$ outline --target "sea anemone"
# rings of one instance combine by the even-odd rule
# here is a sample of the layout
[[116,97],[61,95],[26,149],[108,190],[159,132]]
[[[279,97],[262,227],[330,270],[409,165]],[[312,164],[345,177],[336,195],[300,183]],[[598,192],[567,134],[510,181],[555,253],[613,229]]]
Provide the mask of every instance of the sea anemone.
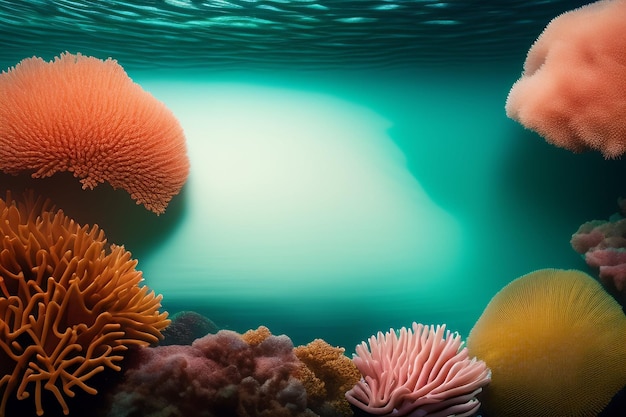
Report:
[[467,341],[469,352],[482,358],[493,372],[493,381],[482,393],[483,410],[488,416],[503,417],[532,416],[537,417],[595,417],[626,383],[626,319],[619,304],[590,275],[574,270],[543,269],[533,272],[511,282],[494,296],[471,331]]
[[44,390],[53,395],[66,415],[70,412],[64,397],[74,397],[76,388],[95,395],[96,390],[88,384],[90,378],[106,369],[120,370],[119,363],[129,346],[144,346],[158,341],[161,336],[160,331],[168,324],[167,313],[159,313],[161,298],[140,284],[143,274],[135,269],[137,263],[123,247],[112,245],[109,249],[103,232],[96,227],[80,226],[60,211],[54,211],[49,200],[35,199],[32,193],[25,195],[22,201],[15,201],[8,192],[6,201],[0,200],[0,227],[2,234],[0,241],[0,391],[2,395],[0,406],[0,417],[4,417],[8,399],[13,395],[20,401],[33,395],[37,414],[43,415],[42,396]]
[[178,193],[187,179],[189,167],[183,130],[174,115],[159,101],[131,80],[121,66],[113,59],[102,60],[78,54],[64,53],[49,63],[38,57],[27,58],[0,75],[0,170],[8,174],[31,173],[33,178],[47,177],[59,172],[69,171],[81,181],[83,189],[91,189],[105,181],[115,188],[125,189],[135,201],[158,214],[163,213],[172,197]]
[[346,395],[347,400],[353,405],[370,414],[385,416],[418,416],[440,417],[453,415],[458,417],[471,415],[477,411],[481,403],[475,397],[490,380],[490,372],[483,361],[468,358],[467,348],[462,347],[461,336],[445,331],[445,325],[435,327],[414,323],[411,330],[404,327],[397,333],[392,329],[383,335],[381,331],[369,338],[369,350],[365,341],[356,347],[356,355],[353,360],[363,377]]

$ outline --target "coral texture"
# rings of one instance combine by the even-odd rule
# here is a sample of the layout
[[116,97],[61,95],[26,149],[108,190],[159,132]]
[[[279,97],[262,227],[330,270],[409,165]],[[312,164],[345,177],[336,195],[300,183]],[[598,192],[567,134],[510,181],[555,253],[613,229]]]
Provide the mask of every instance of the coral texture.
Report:
[[483,410],[488,416],[501,417],[533,416],[538,417],[570,416],[587,417],[596,416],[626,383],[626,317],[618,303],[590,276],[580,271],[547,269],[533,272],[511,282],[494,296],[471,331],[467,341],[469,352],[482,358],[493,371],[493,381],[485,389],[482,396]]
[[286,335],[279,336],[269,335],[257,344],[248,344],[239,333],[223,329],[215,334],[211,334],[195,340],[191,346],[173,345],[139,349],[137,356],[130,364],[123,382],[112,396],[108,417],[134,416],[151,417],[219,417],[223,416],[242,417],[312,417],[316,415],[307,409],[306,391],[301,382],[291,374],[301,365],[293,352],[293,344]]
[[525,62],[523,75],[512,87],[506,102],[506,114],[526,127],[537,132],[549,142],[572,151],[598,150],[607,158],[618,157],[626,152],[626,43],[626,39],[623,35],[626,31],[626,0],[602,0],[563,14],[551,21],[529,51]]
[[81,181],[83,189],[92,188],[105,181],[115,188],[125,189],[135,201],[158,214],[163,213],[172,197],[178,193],[187,179],[189,167],[183,130],[174,115],[159,101],[131,80],[120,65],[113,59],[101,60],[93,57],[64,53],[50,62],[34,57],[25,59],[0,75],[0,171],[12,174],[28,172],[35,178],[48,177],[57,172],[71,171]]
[[49,200],[35,199],[32,193],[26,195],[22,201],[15,201],[8,192],[6,201],[0,200],[0,227],[2,231],[0,242],[0,389],[2,393],[0,416],[4,416],[7,402],[11,394],[21,401],[33,395],[37,415],[43,414],[42,401],[42,389],[54,395],[66,415],[69,411],[64,396],[74,397],[76,388],[95,395],[95,389],[89,386],[89,378],[108,368],[120,370],[118,363],[129,346],[146,345],[158,341],[161,336],[160,331],[168,324],[167,313],[159,313],[160,299],[145,286],[139,286],[143,275],[135,269],[137,263],[122,246],[107,246],[103,231],[96,227],[82,227],[64,215],[62,211],[54,211]]
[[272,335],[270,330],[265,326],[260,326],[256,329],[251,329],[247,331],[243,334],[241,336],[244,341],[251,346],[255,346],[261,343]]
[[626,220],[623,216],[626,205],[626,201],[622,199],[618,201],[622,213],[614,215],[608,221],[594,220],[582,224],[577,231],[573,234],[570,242],[573,249],[584,257],[587,264],[599,271],[599,278],[605,287],[623,303],[626,301]]
[[452,415],[457,416],[470,416],[478,410],[480,403],[475,397],[490,380],[490,372],[485,363],[474,358],[470,359],[466,348],[462,347],[462,340],[458,334],[453,335],[445,329],[445,325],[435,327],[414,323],[411,330],[404,327],[397,333],[392,329],[385,334],[381,332],[369,338],[369,346],[364,342],[356,347],[356,354],[353,360],[363,377],[346,395],[347,400],[353,405],[370,414],[388,416],[415,416],[444,417]]
[[345,397],[345,393],[359,381],[361,375],[352,360],[345,355],[345,349],[340,347],[334,347],[321,339],[316,339],[306,345],[295,348],[294,353],[304,364],[295,374],[303,382],[307,390],[309,408],[322,417],[348,417],[354,415]]

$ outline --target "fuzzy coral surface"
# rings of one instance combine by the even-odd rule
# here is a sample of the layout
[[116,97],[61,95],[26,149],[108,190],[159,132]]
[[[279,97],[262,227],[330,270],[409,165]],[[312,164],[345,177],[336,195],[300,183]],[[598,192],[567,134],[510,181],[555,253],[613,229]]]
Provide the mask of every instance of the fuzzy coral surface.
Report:
[[188,176],[189,166],[184,133],[178,121],[165,105],[132,81],[121,66],[113,59],[102,60],[79,54],[64,53],[50,62],[34,57],[25,59],[0,75],[0,171],[11,174],[26,172],[37,178],[47,177],[59,172],[69,171],[80,180],[84,189],[92,189],[100,183],[107,182],[113,187],[125,189],[137,203],[158,214],[163,213],[172,197],[179,193]]
[[266,333],[265,328],[247,335],[260,335],[247,340],[241,335],[231,330],[222,330],[195,340],[191,345],[174,345],[140,349],[126,372],[124,381],[111,396],[108,417],[127,417],[139,415],[143,417],[219,417],[223,416],[242,417],[312,417],[317,415],[307,408],[307,395],[305,387],[292,373],[302,365],[294,354],[292,341],[285,335],[276,336]]
[[525,62],[522,76],[512,87],[506,102],[506,112],[508,116],[541,135],[550,143],[577,152],[589,149],[600,151],[606,158],[614,158],[626,153],[626,39],[623,35],[626,31],[626,0],[602,0],[563,14],[552,20],[530,49]]

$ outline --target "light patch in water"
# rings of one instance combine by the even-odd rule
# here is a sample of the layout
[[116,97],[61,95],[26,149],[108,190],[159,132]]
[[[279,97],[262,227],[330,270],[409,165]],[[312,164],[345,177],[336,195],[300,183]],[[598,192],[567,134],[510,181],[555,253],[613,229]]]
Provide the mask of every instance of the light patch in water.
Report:
[[227,297],[323,297],[334,291],[364,291],[423,280],[436,280],[456,258],[460,236],[457,221],[433,202],[407,168],[404,155],[387,134],[390,123],[372,110],[326,95],[257,85],[232,83],[164,84],[141,83],[178,115],[186,133],[192,172],[185,189],[186,208],[180,225],[167,240],[139,264],[150,286],[170,299],[187,296]]

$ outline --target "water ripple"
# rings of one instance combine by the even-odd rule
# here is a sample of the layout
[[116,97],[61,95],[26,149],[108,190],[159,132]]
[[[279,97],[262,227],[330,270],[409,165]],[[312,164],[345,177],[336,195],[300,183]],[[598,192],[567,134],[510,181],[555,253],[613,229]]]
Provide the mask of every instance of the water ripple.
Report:
[[379,67],[416,64],[494,61],[515,57],[524,52],[549,20],[561,12],[586,3],[568,0],[502,1],[461,0],[453,2],[440,2],[433,0],[159,0],[126,1],[114,0],[88,1],[60,0],[53,1],[39,0],[24,1],[0,0],[0,65],[12,66],[24,57],[35,55],[50,59],[65,50],[118,59],[124,66],[136,68],[229,68],[256,67],[273,68],[291,66],[318,69],[352,65]]

